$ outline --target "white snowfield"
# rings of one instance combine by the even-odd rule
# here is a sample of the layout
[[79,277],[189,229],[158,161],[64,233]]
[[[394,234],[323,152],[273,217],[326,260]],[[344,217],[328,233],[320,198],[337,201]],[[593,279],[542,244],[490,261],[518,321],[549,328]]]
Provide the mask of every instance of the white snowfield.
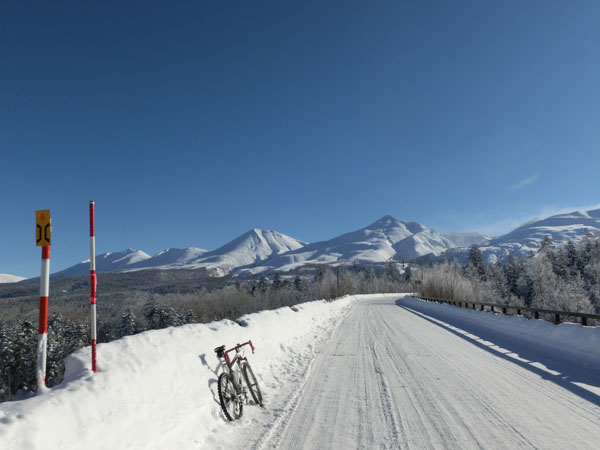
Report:
[[[0,404],[0,449],[303,449],[496,448],[593,449],[600,443],[600,328],[568,324],[559,325],[423,302],[397,294],[346,297],[334,302],[317,301],[297,306],[298,311],[287,308],[244,316],[241,325],[229,321],[152,331],[98,346],[101,372],[93,375],[89,370],[89,347],[68,358],[67,376],[62,385],[27,400]],[[265,408],[246,404],[242,420],[226,423],[219,407],[216,386],[218,367],[212,348],[222,344],[229,346],[252,338],[257,353],[247,355],[263,390]]]
[[8,274],[4,274],[0,273],[0,283],[12,283],[21,281],[26,279],[27,278],[19,276]]

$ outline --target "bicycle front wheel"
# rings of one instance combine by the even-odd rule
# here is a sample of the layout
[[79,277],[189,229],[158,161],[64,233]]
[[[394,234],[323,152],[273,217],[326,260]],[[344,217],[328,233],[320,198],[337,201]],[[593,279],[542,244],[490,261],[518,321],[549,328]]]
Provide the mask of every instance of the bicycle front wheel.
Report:
[[231,375],[227,373],[223,373],[219,376],[218,383],[218,391],[220,403],[224,414],[228,421],[232,421],[242,417],[243,403],[240,397],[237,396],[236,390]]
[[256,378],[249,364],[247,363],[242,365],[242,372],[245,382],[248,387],[252,397],[255,404],[262,406],[262,395]]

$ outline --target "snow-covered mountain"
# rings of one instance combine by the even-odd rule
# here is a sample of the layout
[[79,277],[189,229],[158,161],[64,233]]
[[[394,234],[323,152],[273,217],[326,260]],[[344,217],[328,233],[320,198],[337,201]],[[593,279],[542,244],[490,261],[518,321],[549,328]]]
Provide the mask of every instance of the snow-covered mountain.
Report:
[[[492,263],[498,260],[504,262],[510,253],[516,256],[528,256],[532,253],[535,254],[540,248],[544,237],[550,237],[554,246],[565,244],[569,240],[576,244],[586,236],[600,237],[600,209],[588,211],[577,211],[565,214],[561,214],[542,219],[531,220],[505,235],[490,240],[479,246],[487,263]],[[455,248],[448,252],[450,258],[464,262],[467,258],[468,249]]]
[[442,235],[451,242],[457,247],[470,247],[473,245],[486,245],[484,244],[493,238],[486,235],[476,232],[465,232],[461,233],[455,232],[450,232]]
[[205,268],[211,269],[212,275],[225,275],[235,268],[254,264],[278,254],[301,248],[305,243],[278,232],[270,230],[252,229],[232,241],[213,251],[209,251],[191,248],[183,249],[168,249],[149,259],[134,265],[130,269],[137,269],[153,267],[163,269],[186,268],[190,269]]
[[132,265],[127,269],[148,268],[158,268],[158,267],[167,269],[172,268],[180,268],[188,266],[189,264],[198,259],[208,252],[207,250],[193,247],[186,248],[168,248],[149,258],[140,261]]
[[[213,251],[193,247],[185,248],[169,248],[151,257],[142,251],[129,249],[116,253],[111,252],[96,256],[96,272],[107,272],[129,270],[138,270],[151,268],[167,270],[172,269],[186,269],[209,268],[212,274],[220,276],[225,275],[235,268],[255,264],[274,255],[301,248],[305,243],[278,232],[269,230],[253,229],[221,247]],[[85,274],[89,274],[89,258],[76,265],[52,275],[54,277],[63,278]]]
[[334,264],[344,262],[383,262],[391,258],[399,260],[408,260],[427,254],[439,255],[448,249],[454,246],[450,241],[438,233],[416,222],[406,222],[388,215],[366,227],[334,238],[329,240],[305,245],[301,248],[274,256],[254,267],[241,268],[242,272],[249,272],[254,273],[269,269],[288,270],[296,268],[305,264]]
[[[140,250],[136,250],[129,248],[120,252],[109,252],[96,256],[96,272],[108,272],[129,269],[141,261],[148,260],[151,256]],[[89,274],[90,266],[90,259],[88,258],[80,263],[61,271],[52,274],[52,278],[65,278],[82,275]]]
[[302,248],[307,244],[305,243],[275,231],[267,230],[253,229],[225,245],[214,251],[206,253],[197,263],[197,267],[221,267],[228,271],[234,268],[253,264],[265,260],[274,255],[277,255]]
[[[582,240],[586,234],[597,237],[600,233],[600,210],[580,211],[530,221],[507,234],[493,239],[479,233],[450,233],[443,235],[416,222],[406,222],[388,215],[364,228],[323,241],[308,244],[276,231],[253,229],[215,250],[209,251],[197,248],[170,248],[151,257],[142,251],[129,249],[122,252],[102,254],[96,257],[97,272],[156,268],[161,269],[208,268],[212,275],[221,276],[229,273],[248,274],[272,270],[291,270],[307,264],[378,263],[391,259],[409,261],[423,257],[438,258],[447,252],[450,258],[466,262],[470,245],[479,245],[487,263],[506,259],[509,253],[519,256],[525,256],[537,252],[544,237],[549,236],[555,245],[564,244],[568,239],[576,243]],[[89,273],[89,259],[75,266],[57,273],[52,277],[68,277]]]
[[8,274],[0,274],[0,283],[12,283],[21,281],[26,279],[27,278],[19,276]]

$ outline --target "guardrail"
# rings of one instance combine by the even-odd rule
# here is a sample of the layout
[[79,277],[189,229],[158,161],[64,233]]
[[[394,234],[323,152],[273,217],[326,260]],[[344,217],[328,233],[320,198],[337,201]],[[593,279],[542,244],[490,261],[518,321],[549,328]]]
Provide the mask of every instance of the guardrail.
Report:
[[547,314],[555,316],[553,322],[557,324],[561,323],[561,317],[575,317],[580,318],[582,326],[588,325],[588,319],[600,320],[600,314],[593,314],[573,312],[563,311],[551,310],[521,306],[513,306],[504,304],[500,304],[479,302],[471,302],[451,300],[427,297],[415,293],[414,297],[425,301],[441,303],[462,307],[475,309],[486,310],[486,306],[492,312],[501,312],[508,315],[508,311],[512,310],[516,311],[517,316],[523,311],[533,312],[534,318],[539,319],[541,314]]

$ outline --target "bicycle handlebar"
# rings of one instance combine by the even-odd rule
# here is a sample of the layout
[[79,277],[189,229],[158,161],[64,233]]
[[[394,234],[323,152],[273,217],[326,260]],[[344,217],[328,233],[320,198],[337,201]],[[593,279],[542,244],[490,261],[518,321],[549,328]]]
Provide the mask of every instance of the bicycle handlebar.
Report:
[[228,354],[233,351],[239,352],[242,346],[249,345],[251,348],[253,354],[255,352],[255,348],[251,340],[248,341],[241,344],[238,343],[236,346],[224,352],[224,356],[227,364],[228,366],[231,362]]

